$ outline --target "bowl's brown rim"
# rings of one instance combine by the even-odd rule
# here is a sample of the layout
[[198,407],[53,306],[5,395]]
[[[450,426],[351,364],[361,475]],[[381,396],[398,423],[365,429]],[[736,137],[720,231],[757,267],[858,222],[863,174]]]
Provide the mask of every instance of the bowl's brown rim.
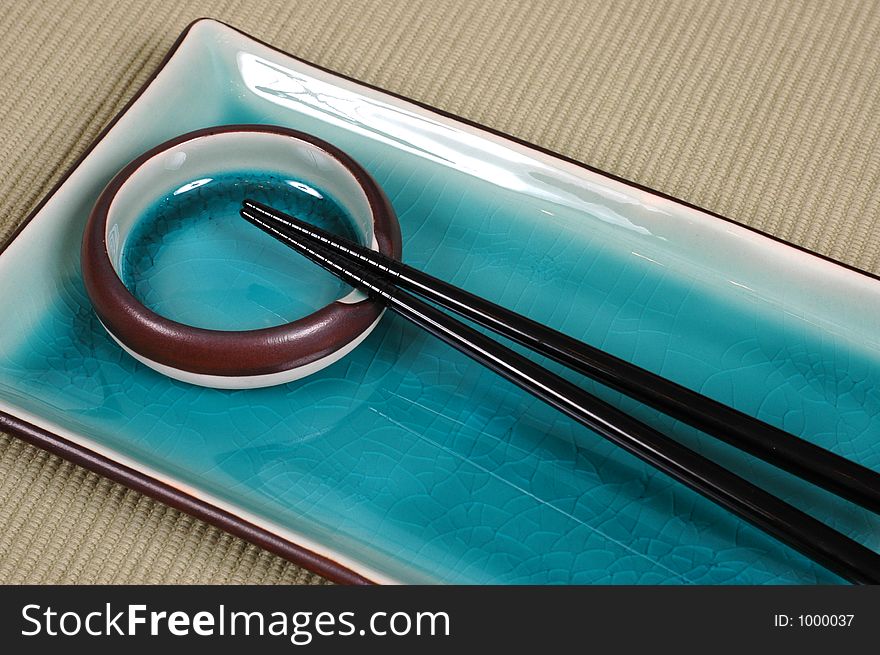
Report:
[[372,214],[373,229],[380,252],[399,259],[401,251],[400,227],[391,204],[375,180],[351,157],[335,146],[310,134],[275,125],[234,124],[200,129],[178,136],[144,152],[119,171],[103,190],[90,213],[83,235],[81,261],[85,289],[99,318],[107,329],[128,348],[148,360],[189,373],[237,378],[286,372],[323,359],[349,344],[370,328],[381,315],[382,305],[374,300],[364,299],[349,303],[336,301],[300,319],[274,327],[237,331],[212,330],[192,326],[171,320],[153,311],[140,302],[124,284],[112,264],[107,242],[107,225],[112,204],[120,191],[145,164],[169,150],[199,139],[224,134],[256,133],[276,135],[306,143],[323,151],[351,174],[364,191]]

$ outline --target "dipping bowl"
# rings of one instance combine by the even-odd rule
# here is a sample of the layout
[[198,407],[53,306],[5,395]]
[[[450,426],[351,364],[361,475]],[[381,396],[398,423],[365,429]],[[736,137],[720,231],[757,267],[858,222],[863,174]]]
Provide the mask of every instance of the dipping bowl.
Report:
[[82,246],[82,272],[87,293],[105,329],[130,355],[164,375],[197,385],[233,389],[262,387],[294,381],[332,364],[360,344],[375,327],[384,311],[379,303],[350,288],[240,218],[237,211],[244,197],[253,197],[327,228],[347,232],[349,237],[398,259],[401,251],[400,225],[388,200],[374,180],[359,164],[333,145],[305,133],[271,125],[234,125],[198,130],[167,141],[136,158],[113,178],[96,202],[86,226]]

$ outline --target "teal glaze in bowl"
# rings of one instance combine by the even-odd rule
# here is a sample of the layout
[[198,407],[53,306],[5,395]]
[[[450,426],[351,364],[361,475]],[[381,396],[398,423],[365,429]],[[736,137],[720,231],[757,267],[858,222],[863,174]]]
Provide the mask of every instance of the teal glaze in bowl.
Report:
[[[264,122],[304,130],[333,143],[355,157],[386,191],[401,222],[407,262],[869,466],[880,470],[880,282],[690,207],[303,63],[213,21],[196,22],[160,73],[0,257],[0,305],[17,309],[0,313],[0,411],[27,423],[167,484],[175,492],[227,513],[228,527],[255,526],[276,539],[263,542],[296,558],[277,544],[297,544],[319,557],[299,559],[323,571],[350,570],[373,581],[483,583],[808,584],[841,582],[833,574],[613,446],[396,317],[387,316],[357,350],[313,375],[287,384],[245,391],[201,388],[162,376],[123,353],[101,326],[84,290],[77,244],[90,208],[108,181],[134,156],[180,133],[217,124]],[[571,379],[876,550],[880,545],[880,518],[585,380]]]
[[157,198],[145,211],[121,249],[121,279],[139,301],[158,314],[187,325],[216,330],[242,330],[278,326],[301,318],[350,293],[352,289],[238,217],[243,198],[253,198],[358,242],[363,240],[347,214],[327,192],[277,172],[255,170],[230,172],[187,181]]

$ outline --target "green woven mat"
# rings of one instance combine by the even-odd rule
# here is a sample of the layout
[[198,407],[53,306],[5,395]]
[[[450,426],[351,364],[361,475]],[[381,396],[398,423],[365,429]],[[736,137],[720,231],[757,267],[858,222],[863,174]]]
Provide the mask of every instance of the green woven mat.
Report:
[[[5,238],[151,73],[184,26],[199,15],[217,17],[314,63],[472,119],[681,198],[861,268],[880,274],[880,4],[876,2],[773,2],[766,0],[726,2],[507,2],[420,0],[389,2],[159,0],[135,2],[97,0],[35,3],[0,0],[0,241]],[[8,436],[0,435],[0,582],[114,582],[118,583],[239,582],[321,583],[321,579],[240,540]]]

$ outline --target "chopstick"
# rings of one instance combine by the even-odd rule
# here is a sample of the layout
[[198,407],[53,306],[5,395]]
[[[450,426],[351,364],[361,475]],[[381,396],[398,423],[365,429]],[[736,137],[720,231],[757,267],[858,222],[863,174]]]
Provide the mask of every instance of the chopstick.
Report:
[[247,207],[241,211],[242,217],[355,287],[365,290],[398,314],[610,441],[785,543],[851,582],[867,584],[880,584],[880,555],[793,506],[626,414],[496,341],[392,284],[372,271],[368,271],[320,244],[280,229],[277,219],[257,215]]
[[405,288],[597,381],[795,475],[876,513],[880,513],[880,474],[864,466],[735,409],[542,324],[391,258],[252,200],[245,200],[243,206],[251,212],[271,220],[276,227],[297,232],[309,242],[317,242],[358,263],[362,267],[392,276],[395,285]]

